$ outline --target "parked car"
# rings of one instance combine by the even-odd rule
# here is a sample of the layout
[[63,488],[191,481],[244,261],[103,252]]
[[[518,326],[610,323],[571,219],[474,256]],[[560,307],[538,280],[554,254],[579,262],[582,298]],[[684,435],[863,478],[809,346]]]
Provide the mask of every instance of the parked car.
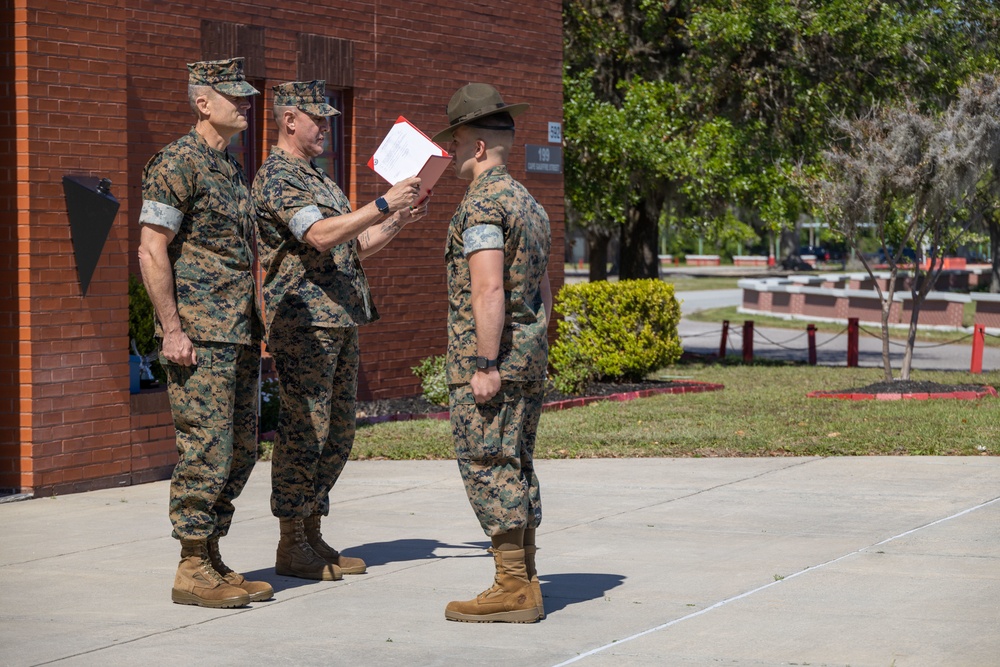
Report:
[[803,246],[799,248],[798,254],[800,257],[809,256],[814,256],[816,261],[827,261],[831,258],[829,252],[824,248],[820,246]]
[[780,265],[783,270],[790,271],[810,271],[815,270],[814,266],[797,255],[791,255],[783,259]]
[[971,263],[989,263],[990,261],[989,257],[975,249],[967,246],[961,246],[954,254],[954,256],[964,258]]

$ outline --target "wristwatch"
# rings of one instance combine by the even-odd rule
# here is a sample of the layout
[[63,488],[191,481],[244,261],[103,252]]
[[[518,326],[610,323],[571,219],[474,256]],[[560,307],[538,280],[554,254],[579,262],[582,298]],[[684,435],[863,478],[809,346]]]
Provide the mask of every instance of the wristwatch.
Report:
[[476,364],[477,370],[487,370],[491,368],[495,368],[497,365],[497,359],[489,359],[485,357],[479,356],[476,359]]
[[389,214],[390,208],[387,202],[384,197],[378,197],[375,201],[376,206],[380,212],[380,213],[384,215]]

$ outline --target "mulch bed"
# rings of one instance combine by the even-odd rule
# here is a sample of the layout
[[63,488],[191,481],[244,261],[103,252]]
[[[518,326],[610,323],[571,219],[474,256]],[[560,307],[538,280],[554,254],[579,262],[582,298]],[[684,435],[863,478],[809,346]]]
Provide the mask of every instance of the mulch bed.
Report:
[[[639,383],[592,383],[585,395],[566,395],[552,389],[546,392],[544,409],[548,411],[578,407],[602,400],[626,401],[664,393],[691,393],[720,390],[724,388],[721,384],[690,381],[647,381]],[[357,403],[357,424],[365,424],[428,418],[435,419],[448,419],[449,415],[447,406],[434,405],[421,396],[408,398],[361,402]]]
[[941,399],[973,400],[988,396],[998,396],[997,390],[990,386],[970,384],[947,385],[933,382],[919,381],[894,381],[875,383],[858,388],[830,391],[815,391],[808,394],[809,398],[833,398],[845,400],[918,400]]

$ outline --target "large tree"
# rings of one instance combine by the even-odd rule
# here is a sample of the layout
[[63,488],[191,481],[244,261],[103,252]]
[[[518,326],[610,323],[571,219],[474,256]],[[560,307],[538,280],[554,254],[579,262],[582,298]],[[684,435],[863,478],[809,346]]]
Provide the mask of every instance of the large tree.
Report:
[[595,263],[604,266],[607,237],[620,228],[621,278],[657,277],[658,224],[665,194],[671,187],[656,164],[663,160],[663,150],[654,145],[661,136],[647,135],[656,119],[641,111],[642,100],[630,94],[631,86],[666,80],[677,81],[686,47],[684,21],[686,13],[679,2],[579,0],[564,0],[566,162],[566,187],[571,206],[590,243],[592,273]]
[[922,109],[944,108],[966,76],[995,63],[1000,37],[1000,9],[988,0],[876,3],[865,0],[707,0],[697,3],[674,0],[564,0],[567,196],[584,229],[621,230],[622,277],[655,277],[658,228],[661,221],[701,229],[716,239],[738,224],[734,210],[764,231],[790,226],[806,206],[794,175],[802,168],[812,169],[833,137],[832,118],[860,114],[874,105],[909,97]]

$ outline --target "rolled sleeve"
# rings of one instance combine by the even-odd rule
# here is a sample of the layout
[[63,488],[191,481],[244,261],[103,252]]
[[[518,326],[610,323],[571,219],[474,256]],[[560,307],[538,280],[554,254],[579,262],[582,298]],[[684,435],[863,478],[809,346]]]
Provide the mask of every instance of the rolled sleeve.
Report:
[[504,243],[503,234],[500,227],[492,224],[481,224],[471,227],[464,231],[462,235],[464,248],[464,255],[467,256],[476,251],[487,249],[504,249]]
[[139,218],[139,223],[154,225],[166,228],[176,234],[180,229],[184,216],[183,212],[172,206],[160,202],[149,200],[144,200]]
[[325,218],[317,205],[310,205],[301,209],[293,215],[288,224],[291,232],[299,242],[303,242],[304,236],[311,226],[320,220]]

